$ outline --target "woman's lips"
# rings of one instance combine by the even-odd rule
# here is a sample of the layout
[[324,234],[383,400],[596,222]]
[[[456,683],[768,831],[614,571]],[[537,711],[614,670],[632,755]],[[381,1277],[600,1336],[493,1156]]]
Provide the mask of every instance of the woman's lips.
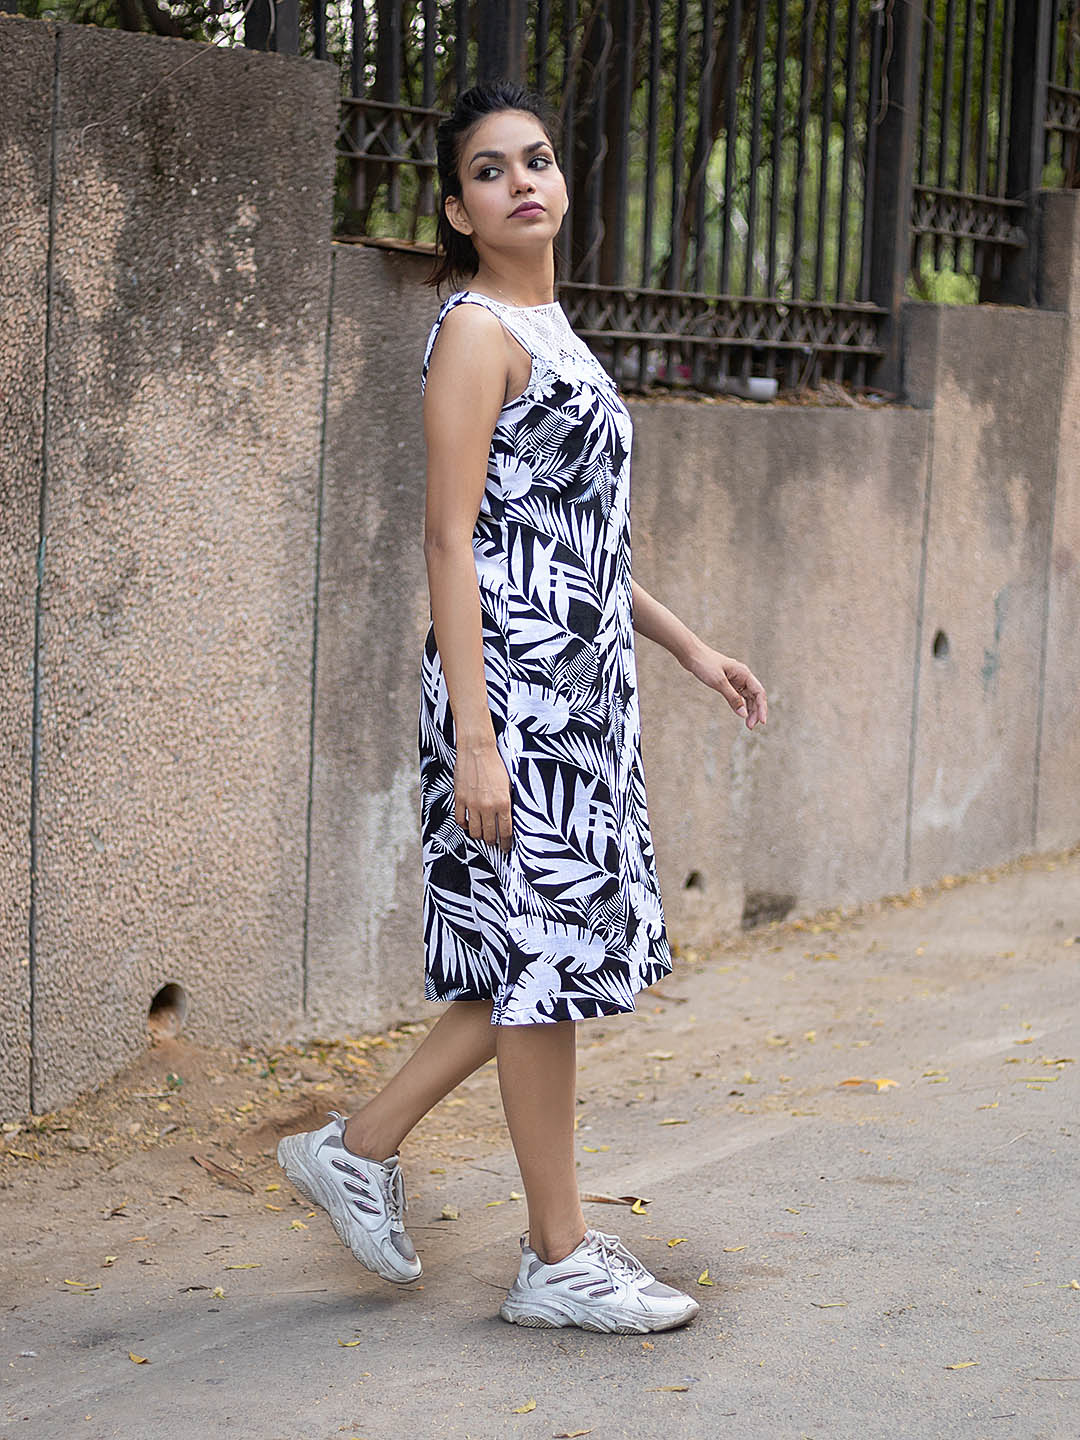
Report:
[[543,207],[539,204],[531,202],[511,213],[511,218],[521,215],[527,215],[537,213],[543,213]]

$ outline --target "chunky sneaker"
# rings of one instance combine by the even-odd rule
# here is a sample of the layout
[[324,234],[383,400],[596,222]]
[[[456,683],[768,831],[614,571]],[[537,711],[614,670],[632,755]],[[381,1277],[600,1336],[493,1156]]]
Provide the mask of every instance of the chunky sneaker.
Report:
[[530,1327],[563,1327],[573,1325],[593,1331],[632,1333],[672,1329],[689,1322],[701,1308],[692,1297],[655,1279],[652,1273],[614,1236],[589,1228],[577,1249],[560,1261],[546,1265],[521,1235],[521,1262],[518,1276],[498,1312],[504,1320]]
[[344,1144],[345,1119],[337,1111],[328,1111],[332,1118],[322,1129],[285,1136],[277,1146],[277,1159],[292,1184],[305,1198],[326,1210],[340,1239],[363,1265],[389,1280],[404,1283],[416,1278],[423,1272],[413,1244],[404,1227],[403,1213],[407,1206],[403,1178],[397,1153],[382,1163],[353,1154]]

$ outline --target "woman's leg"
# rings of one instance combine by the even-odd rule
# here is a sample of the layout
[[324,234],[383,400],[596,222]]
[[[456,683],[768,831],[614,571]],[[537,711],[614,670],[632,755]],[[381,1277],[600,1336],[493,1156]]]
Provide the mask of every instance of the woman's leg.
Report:
[[576,1080],[576,1021],[495,1027],[500,1088],[507,1121],[527,1197],[530,1244],[544,1262],[551,1264],[567,1256],[583,1240],[586,1228],[579,1196],[573,1145]]
[[379,1092],[349,1118],[344,1134],[345,1146],[355,1154],[380,1161],[398,1152],[404,1137],[427,1112],[478,1067],[496,1056],[495,1028],[491,1023],[492,1001],[457,1001],[452,1001],[408,1059]]

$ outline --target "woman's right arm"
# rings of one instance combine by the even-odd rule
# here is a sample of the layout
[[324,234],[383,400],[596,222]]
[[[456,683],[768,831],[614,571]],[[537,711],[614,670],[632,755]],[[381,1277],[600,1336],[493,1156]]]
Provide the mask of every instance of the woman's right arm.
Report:
[[430,355],[423,402],[427,468],[424,547],[434,631],[453,716],[457,751],[455,774],[455,819],[473,837],[509,850],[511,834],[509,776],[498,749],[488,701],[484,665],[480,600],[472,538],[486,483],[490,442],[507,389],[507,351],[500,320],[484,307],[466,303],[456,306],[445,316]]

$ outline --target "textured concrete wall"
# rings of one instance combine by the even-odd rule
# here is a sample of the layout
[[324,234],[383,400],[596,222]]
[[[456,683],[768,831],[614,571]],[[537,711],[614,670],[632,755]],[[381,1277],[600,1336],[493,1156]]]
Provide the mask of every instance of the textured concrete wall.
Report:
[[1080,561],[1080,191],[1063,191],[1044,194],[1044,304],[1067,314],[1069,322],[1064,340],[1064,380],[1057,449],[1057,468],[1047,606],[1045,671],[1042,683],[1042,715],[1039,758],[1037,848],[1056,849],[1073,843],[1080,832]]
[[424,344],[441,302],[422,283],[424,263],[376,248],[336,245],[326,428],[319,599],[318,669],[314,725],[308,999],[310,1020],[315,1029],[374,1025],[429,1009],[423,999],[417,735],[421,649],[429,618],[423,539],[425,472],[419,373]]
[[915,403],[932,407],[931,470],[920,650],[913,677],[917,711],[910,827],[910,882],[915,885],[952,871],[968,871],[1036,848],[1036,791],[1041,665],[1066,321],[1062,313],[1003,307],[910,306],[907,315],[907,393]]
[[[145,1045],[147,1007],[161,984],[179,981],[190,995],[187,1031],[205,1039],[259,1039],[301,1012],[316,518],[337,80],[332,66],[83,27],[0,22],[14,73],[36,64],[49,109],[54,65],[40,62],[44,36],[56,61],[55,144],[40,638],[36,658],[25,631],[3,637],[17,674],[37,673],[41,693],[33,966],[33,1071],[29,1102],[42,1111],[97,1083]],[[36,543],[41,424],[22,436],[22,554]],[[41,154],[40,117],[33,106],[8,129],[30,172]],[[3,320],[40,347],[41,315],[26,316],[16,294]]]
[[633,495],[634,576],[714,648],[747,662],[770,693],[767,728],[748,732],[725,701],[650,641],[638,640],[645,766],[666,913],[674,935],[698,941],[741,922],[879,895],[901,887],[923,497],[926,480],[928,417],[917,411],[636,402]]
[[45,380],[51,133],[55,47],[54,35],[44,26],[0,22],[0,289],[0,998],[0,1116],[23,1112],[29,1104],[30,1026],[29,890],[36,572]]

